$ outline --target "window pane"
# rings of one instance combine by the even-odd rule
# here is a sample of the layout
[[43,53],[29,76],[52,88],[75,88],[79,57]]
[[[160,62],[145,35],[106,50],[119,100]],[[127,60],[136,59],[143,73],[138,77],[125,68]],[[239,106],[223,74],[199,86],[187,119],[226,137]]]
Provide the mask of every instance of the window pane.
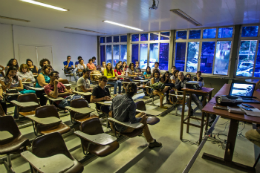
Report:
[[111,43],[112,41],[112,37],[106,37],[106,43]]
[[211,74],[212,72],[213,67],[213,63],[215,47],[215,42],[202,42],[201,59],[200,67],[200,71],[203,73],[207,73]]
[[187,31],[177,31],[176,34],[176,39],[186,39],[187,37]]
[[189,72],[193,72],[193,73],[197,72],[198,60],[199,46],[199,42],[189,42],[188,45],[187,60],[186,67],[186,71]]
[[110,45],[106,45],[106,64],[109,63],[113,64],[112,63],[112,46]]
[[214,74],[223,75],[227,75],[228,73],[229,62],[230,56],[231,45],[231,41],[218,41],[217,44],[215,57],[214,68]]
[[100,43],[105,43],[105,37],[100,37]]
[[160,47],[159,60],[159,69],[162,70],[168,70],[168,65],[169,49],[169,43],[160,43]]
[[139,41],[139,34],[135,34],[133,35],[132,36],[132,41]]
[[169,40],[170,38],[170,32],[161,32],[161,36],[160,39],[163,40]]
[[121,40],[121,42],[127,42],[127,35],[122,35],[124,36],[120,36]]
[[258,28],[260,27],[256,26],[246,26],[248,27],[243,27],[242,29],[242,33],[241,37],[256,37],[258,34]]
[[121,45],[121,52],[120,61],[125,62],[127,62],[127,45]]
[[114,36],[113,38],[113,42],[119,42],[119,36]]
[[159,62],[158,54],[159,52],[159,44],[157,43],[154,43],[150,44],[150,55],[149,59],[150,59],[149,65],[151,68],[154,67],[155,62]]
[[102,62],[105,62],[105,45],[101,45],[103,46],[100,46],[100,56],[101,60],[100,64],[102,65]]
[[135,61],[138,61],[139,48],[139,44],[132,44],[132,62],[135,63]]
[[185,58],[186,46],[186,42],[184,43],[176,43],[176,59],[175,63],[176,69],[178,69],[180,71],[184,71]]
[[257,41],[255,40],[249,40],[245,41],[241,41],[241,43],[239,53],[239,57],[237,69],[236,76],[240,76],[251,77],[253,73],[254,60],[256,51]]
[[147,58],[148,48],[148,44],[140,44],[140,68],[142,69],[146,69],[147,65]]
[[233,27],[229,27],[227,28],[219,28],[218,31],[218,38],[232,38],[233,32]]
[[150,41],[153,41],[158,40],[158,34],[160,33],[150,33]]
[[216,28],[211,28],[213,29],[204,29],[203,32],[203,38],[216,38]]
[[201,30],[190,30],[189,33],[189,39],[200,39],[201,35]]
[[258,44],[258,49],[256,61],[255,68],[254,77],[260,77],[260,40]]
[[119,45],[113,45],[113,62],[112,66],[115,67],[115,66],[119,61]]
[[148,41],[148,33],[146,34],[141,34],[141,41]]

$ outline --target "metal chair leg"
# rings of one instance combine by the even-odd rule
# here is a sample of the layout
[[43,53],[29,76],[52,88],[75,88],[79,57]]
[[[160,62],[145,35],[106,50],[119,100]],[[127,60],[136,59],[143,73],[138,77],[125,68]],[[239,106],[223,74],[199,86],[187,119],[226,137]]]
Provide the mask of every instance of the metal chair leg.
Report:
[[256,160],[254,165],[253,167],[254,169],[257,164],[260,158],[260,154],[259,154],[257,159]]

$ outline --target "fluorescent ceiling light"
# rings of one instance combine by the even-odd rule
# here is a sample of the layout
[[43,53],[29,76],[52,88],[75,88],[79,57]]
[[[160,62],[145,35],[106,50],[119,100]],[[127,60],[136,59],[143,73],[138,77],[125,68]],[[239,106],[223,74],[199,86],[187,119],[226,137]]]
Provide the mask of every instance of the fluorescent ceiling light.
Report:
[[183,18],[184,19],[190,22],[196,26],[202,26],[202,24],[197,21],[187,14],[181,10],[179,9],[171,9],[173,10],[169,10]]
[[69,29],[82,31],[95,33],[102,34],[107,34],[105,33],[101,33],[96,31],[84,29],[78,28],[69,27],[65,27],[63,28]]
[[12,20],[24,22],[31,22],[28,20],[16,18],[13,18],[4,16],[0,16],[0,18],[10,20]]
[[69,10],[59,7],[58,7],[51,5],[40,2],[33,0],[21,0],[19,1],[27,2],[32,4],[41,6],[53,9],[61,11],[67,11]]
[[106,20],[105,20],[102,22],[108,23],[119,26],[131,29],[139,31],[143,31],[144,30],[134,27],[133,27],[126,25],[114,22]]

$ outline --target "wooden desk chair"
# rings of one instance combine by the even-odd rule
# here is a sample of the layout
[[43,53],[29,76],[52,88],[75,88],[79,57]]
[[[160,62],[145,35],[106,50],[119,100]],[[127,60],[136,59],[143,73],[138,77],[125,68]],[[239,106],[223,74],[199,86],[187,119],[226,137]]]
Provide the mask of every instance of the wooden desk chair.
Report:
[[[57,80],[63,84],[69,84],[69,81],[66,79],[59,79]],[[70,86],[66,86],[66,89],[71,89],[71,87]]]
[[82,146],[82,148],[83,152],[86,156],[88,153],[96,155],[100,157],[104,157],[112,153],[118,149],[119,147],[119,143],[117,142],[117,138],[114,137],[108,134],[104,133],[102,126],[99,119],[95,117],[92,117],[87,120],[81,124],[80,129],[80,131],[76,131],[75,134],[80,137]]
[[[60,133],[56,132],[48,134],[37,138],[32,142],[32,152],[35,156],[43,159],[44,158],[48,158],[52,157],[56,155],[64,155],[71,160],[72,164],[70,165],[66,165],[58,172],[75,173],[79,173],[83,171],[84,167],[72,156],[68,150],[64,141]],[[50,169],[56,169],[58,168],[60,164],[56,164],[53,161],[53,165],[49,165],[47,164],[45,169],[49,169],[48,173],[49,172],[55,171]],[[33,164],[33,160],[30,161],[28,158],[28,160],[30,163],[31,168],[31,172],[37,172],[39,171],[36,166],[37,165]],[[56,159],[57,162],[60,159]]]
[[22,94],[24,95],[19,95],[17,99],[18,102],[35,102],[39,105],[38,106],[26,107],[21,107],[17,106],[18,113],[24,117],[30,116],[31,115],[35,115],[35,109],[38,107],[40,107],[40,104],[36,95],[37,94]]
[[[72,124],[73,122],[82,123],[87,120],[88,120],[89,116],[90,118],[90,113],[88,114],[80,114],[73,111],[70,111],[71,120]],[[76,99],[70,102],[70,106],[74,108],[79,108],[90,107],[87,101],[82,98],[78,99]]]
[[5,112],[0,103],[0,117],[6,116]]
[[29,139],[25,138],[21,133],[15,121],[12,116],[3,116],[5,117],[0,117],[0,155],[7,155],[7,160],[3,162],[8,172],[15,172],[13,171],[12,170],[11,158],[10,155],[13,154],[20,153],[23,151],[25,151],[27,146],[31,146]]
[[[172,106],[176,106],[176,110],[175,115],[178,116],[177,111],[178,111],[178,107],[183,105],[183,91],[179,91],[175,88],[174,88],[170,91],[169,95],[170,99],[170,102],[174,105]],[[185,99],[185,104],[187,103],[187,99]],[[189,98],[189,96],[186,96],[186,98]],[[180,114],[179,116],[181,116]]]
[[[49,125],[44,124],[40,124],[36,122],[34,122],[34,127],[36,134],[40,133],[40,134],[44,135],[55,132],[60,132],[58,133],[63,134],[69,131],[70,131],[70,127],[62,122],[61,120],[60,122],[48,124]],[[45,106],[44,106],[37,108],[35,113],[35,117],[40,118],[55,117],[59,119],[60,119],[59,115],[57,111],[57,108],[53,105],[47,105]]]

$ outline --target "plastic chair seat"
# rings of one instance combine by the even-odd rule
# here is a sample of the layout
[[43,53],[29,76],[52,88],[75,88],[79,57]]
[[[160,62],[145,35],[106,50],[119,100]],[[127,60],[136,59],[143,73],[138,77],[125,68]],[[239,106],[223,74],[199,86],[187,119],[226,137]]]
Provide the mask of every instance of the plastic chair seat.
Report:
[[138,136],[142,134],[143,132],[143,128],[138,128],[140,129],[136,129],[132,132],[128,133],[121,132],[120,134],[126,136],[130,138]]
[[31,146],[29,139],[26,138],[21,135],[19,136],[14,139],[12,139],[9,143],[9,139],[6,144],[0,145],[0,155],[9,154],[16,152],[21,152],[21,150],[22,150],[27,146]]
[[28,112],[19,112],[19,115],[21,115],[25,117],[32,115],[35,115],[35,111],[32,111]]
[[60,132],[58,133],[63,134],[69,131],[70,131],[70,127],[63,123],[58,123],[60,124],[53,125],[41,126],[38,128],[38,132],[44,135],[55,132]]
[[116,141],[108,145],[103,146],[101,145],[90,145],[89,152],[92,154],[96,155],[100,157],[104,157],[112,153],[119,148],[119,143]]

